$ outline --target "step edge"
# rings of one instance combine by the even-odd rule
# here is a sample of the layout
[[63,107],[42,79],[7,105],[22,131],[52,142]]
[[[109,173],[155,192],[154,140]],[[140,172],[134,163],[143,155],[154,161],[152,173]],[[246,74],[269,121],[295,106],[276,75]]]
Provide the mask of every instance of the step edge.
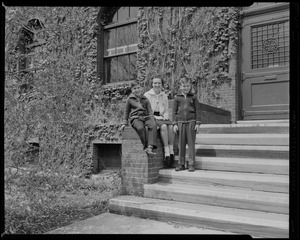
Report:
[[[250,194],[252,193],[249,189],[248,192],[250,193],[226,193],[215,190],[216,191],[210,190],[208,191],[204,189],[189,188],[189,186],[183,187],[178,186],[168,187],[159,185],[151,184],[145,184],[144,186],[144,190],[151,190],[169,192],[179,193],[193,195],[197,196],[198,195],[212,197],[224,198],[228,199],[243,200],[251,202],[274,203],[279,205],[288,206],[289,204],[289,194],[285,193],[286,197],[282,196],[269,196],[266,194],[261,197],[260,198],[259,193]],[[189,192],[189,190],[193,190],[193,192]],[[255,191],[258,192],[262,192],[263,194],[263,191]],[[204,186],[200,186],[200,188],[202,187]],[[276,193],[273,194],[276,195]],[[225,195],[220,195],[223,194]]]
[[[271,213],[267,213],[258,211],[232,208],[216,206],[212,206],[203,204],[197,204],[182,202],[157,199],[147,198],[151,199],[152,203],[147,203],[142,201],[136,202],[128,200],[116,200],[112,199],[109,204],[113,204],[119,206],[124,206],[124,203],[128,207],[135,208],[133,207],[136,203],[137,205],[136,209],[146,209],[158,212],[170,213],[174,213],[179,209],[184,210],[184,213],[176,213],[177,215],[199,217],[205,219],[209,219],[234,223],[241,223],[254,226],[261,226],[278,228],[283,229],[288,229],[288,221],[281,219],[276,220],[275,216],[283,218],[284,217],[288,218],[288,214]],[[223,212],[221,213],[209,211],[210,209],[219,210],[223,210]],[[245,217],[249,212],[257,216],[253,217]],[[198,210],[186,208],[188,207],[186,206],[194,207]],[[174,207],[174,203],[181,205]],[[201,207],[201,216],[199,216],[199,211]],[[266,218],[268,214],[271,220]],[[255,220],[255,223],[252,223],[251,220]],[[167,204],[167,206],[161,205],[159,204]],[[159,210],[154,208],[159,206]]]

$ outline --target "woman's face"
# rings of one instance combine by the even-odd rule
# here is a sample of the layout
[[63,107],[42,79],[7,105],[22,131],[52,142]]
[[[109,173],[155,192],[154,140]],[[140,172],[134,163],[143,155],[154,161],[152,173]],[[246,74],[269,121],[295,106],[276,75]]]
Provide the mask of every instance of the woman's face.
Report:
[[159,93],[160,92],[162,88],[162,84],[161,79],[157,78],[154,78],[153,81],[152,86],[155,92]]

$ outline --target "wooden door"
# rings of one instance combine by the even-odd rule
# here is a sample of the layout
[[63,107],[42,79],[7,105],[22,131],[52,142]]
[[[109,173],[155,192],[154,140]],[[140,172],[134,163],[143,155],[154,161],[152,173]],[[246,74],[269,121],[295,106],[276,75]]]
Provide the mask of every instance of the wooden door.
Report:
[[250,14],[246,14],[242,20],[241,41],[241,62],[242,82],[241,86],[242,94],[242,114],[244,120],[257,119],[284,119],[289,118],[289,54],[290,50],[289,41],[289,8],[281,8],[279,9],[266,11],[255,11]]

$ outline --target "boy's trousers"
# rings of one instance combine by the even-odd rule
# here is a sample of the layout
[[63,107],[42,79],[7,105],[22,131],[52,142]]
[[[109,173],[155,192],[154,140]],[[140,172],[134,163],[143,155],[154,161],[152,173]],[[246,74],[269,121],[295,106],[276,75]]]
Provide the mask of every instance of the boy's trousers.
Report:
[[186,164],[185,163],[186,149],[186,144],[188,144],[189,158],[189,165],[194,165],[195,161],[195,146],[196,134],[195,127],[196,123],[194,120],[193,122],[183,123],[178,123],[179,143],[178,145],[179,149],[179,164],[182,165]]
[[[157,141],[157,127],[154,121],[153,117],[148,117],[150,116],[144,117],[140,116],[139,118],[136,118],[132,120],[131,124],[138,134],[140,138],[144,148],[145,149],[149,146],[147,145],[152,145],[154,150],[156,147],[157,149],[156,139]],[[148,133],[147,135],[146,127],[148,127]]]

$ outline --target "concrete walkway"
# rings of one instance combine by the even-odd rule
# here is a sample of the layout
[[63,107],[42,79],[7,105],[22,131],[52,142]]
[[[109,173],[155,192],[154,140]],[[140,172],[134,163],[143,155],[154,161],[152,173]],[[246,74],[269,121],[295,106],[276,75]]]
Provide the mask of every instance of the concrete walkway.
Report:
[[135,217],[131,217],[115,214],[108,213],[104,213],[94,217],[81,221],[75,223],[68,226],[57,229],[46,233],[47,234],[220,234],[235,234],[232,233],[214,230],[200,228],[193,226],[184,226],[180,224],[168,222],[163,222],[146,219],[143,219]]

